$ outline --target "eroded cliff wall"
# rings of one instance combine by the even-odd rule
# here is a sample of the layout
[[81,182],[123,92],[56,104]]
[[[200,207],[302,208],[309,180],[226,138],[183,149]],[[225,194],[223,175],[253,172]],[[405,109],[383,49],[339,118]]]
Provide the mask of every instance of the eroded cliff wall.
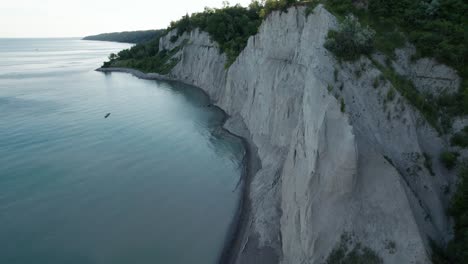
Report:
[[[244,219],[242,231],[236,242],[236,251],[231,258],[232,263],[323,263],[332,250],[336,248],[344,234],[351,240],[373,250],[387,263],[430,263],[428,237],[442,242],[449,238],[450,224],[445,212],[448,197],[443,188],[454,178],[437,161],[433,160],[433,176],[424,165],[424,153],[436,157],[445,143],[399,93],[390,102],[384,97],[392,86],[388,81],[381,81],[376,88],[375,81],[381,73],[371,60],[365,58],[353,63],[339,63],[323,46],[328,30],[337,26],[336,18],[320,5],[307,18],[303,7],[294,7],[285,12],[274,12],[263,23],[257,35],[250,38],[247,46],[231,67],[226,68],[226,58],[207,33],[196,30],[182,35],[174,44],[170,41],[173,31],[160,40],[160,49],[171,49],[180,45],[184,46],[174,57],[181,60],[168,76],[199,87],[208,93],[216,104],[231,116],[225,126],[233,132],[247,138],[255,147],[261,166],[248,184],[249,212]],[[419,70],[404,62],[403,54],[395,65],[403,65],[397,69],[409,76],[416,76]],[[431,76],[430,69],[424,68],[425,74]]]

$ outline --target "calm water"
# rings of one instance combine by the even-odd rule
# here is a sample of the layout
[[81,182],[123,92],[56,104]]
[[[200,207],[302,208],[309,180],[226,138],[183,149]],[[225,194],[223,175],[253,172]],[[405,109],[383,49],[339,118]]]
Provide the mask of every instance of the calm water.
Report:
[[[110,53],[126,48],[127,44],[82,41],[75,39],[30,39],[16,40],[0,39],[0,263],[11,264],[21,263],[58,264],[118,263],[205,264],[215,263],[221,251],[236,208],[239,195],[238,185],[243,149],[239,140],[223,133],[219,128],[223,113],[207,106],[208,100],[199,90],[181,85],[142,80],[123,73],[102,74],[94,71]],[[104,115],[109,112],[111,116],[104,120]]]

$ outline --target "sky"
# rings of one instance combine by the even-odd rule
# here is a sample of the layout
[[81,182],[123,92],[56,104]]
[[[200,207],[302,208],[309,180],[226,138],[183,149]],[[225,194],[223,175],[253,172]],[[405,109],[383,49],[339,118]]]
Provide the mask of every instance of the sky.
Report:
[[[204,7],[221,7],[223,0],[2,0],[0,4],[0,38],[41,37],[82,37],[101,33],[112,32],[155,29],[166,28],[171,21],[177,20],[184,14],[203,11]],[[239,3],[244,6],[248,5],[252,0],[232,0],[228,2],[232,5]]]

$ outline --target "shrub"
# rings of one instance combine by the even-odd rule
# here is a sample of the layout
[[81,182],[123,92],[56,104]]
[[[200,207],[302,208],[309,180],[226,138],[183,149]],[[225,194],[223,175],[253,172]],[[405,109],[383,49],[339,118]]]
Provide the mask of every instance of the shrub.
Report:
[[363,54],[368,54],[374,49],[373,40],[375,33],[371,28],[362,26],[354,15],[348,15],[339,26],[338,31],[330,30],[325,43],[325,47],[337,56],[338,58],[346,60],[356,60]]
[[179,36],[177,35],[175,35],[171,37],[170,40],[171,43],[174,43],[178,40]]
[[327,9],[332,11],[335,15],[342,16],[349,13],[349,12],[355,8],[355,7],[352,0],[328,0],[324,2]]
[[343,114],[345,111],[345,102],[343,98],[341,98],[341,104],[340,109]]
[[307,7],[305,11],[306,17],[307,17],[311,14],[312,14],[316,6],[319,4],[320,0],[313,0],[307,4]]
[[424,159],[425,157],[424,161],[424,165],[429,172],[432,176],[435,176],[435,174],[433,170],[432,163],[432,159],[427,153],[423,153]]
[[374,89],[377,89],[380,84],[380,78],[378,77],[377,76],[374,80],[372,86],[373,84]]
[[108,58],[110,61],[114,60],[118,58],[118,55],[114,53],[111,53],[108,57]]
[[395,89],[393,88],[391,88],[388,92],[386,98],[387,101],[393,101],[396,95]]
[[450,170],[454,168],[457,162],[457,161],[459,154],[460,153],[454,152],[449,152],[445,151],[447,152],[442,152],[440,158],[441,162],[443,163],[446,168]]
[[386,241],[386,246],[385,246],[389,253],[391,254],[395,254],[397,250],[395,241],[391,240],[393,241]]
[[347,234],[342,234],[339,244],[335,247],[327,258],[324,264],[382,264],[383,260],[373,250],[367,247],[363,247],[360,243],[354,243],[352,238]]
[[454,146],[459,146],[464,148],[468,147],[468,126],[461,130],[463,131],[457,133],[452,136],[451,141],[451,145]]
[[264,3],[263,7],[261,11],[260,15],[262,18],[266,18],[271,12],[278,10],[283,11],[287,11],[287,7],[288,8],[294,4],[299,2],[299,0],[265,0]]

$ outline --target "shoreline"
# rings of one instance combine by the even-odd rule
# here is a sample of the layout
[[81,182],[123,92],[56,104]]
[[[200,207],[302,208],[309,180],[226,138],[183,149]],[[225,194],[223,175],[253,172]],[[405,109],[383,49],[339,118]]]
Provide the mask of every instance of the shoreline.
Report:
[[[232,132],[225,126],[230,117],[221,107],[213,104],[213,106],[218,108],[225,115],[220,125],[223,130],[231,135],[240,139],[244,148],[245,152],[244,156],[241,162],[242,170],[240,177],[241,185],[241,194],[239,198],[237,209],[229,227],[222,251],[220,252],[218,264],[232,264],[236,263],[239,254],[245,246],[244,243],[252,213],[251,202],[249,196],[252,178],[261,167],[261,162],[257,154],[257,150],[254,144],[250,141],[248,133],[242,136]],[[211,103],[213,101],[207,92],[201,88],[161,74],[153,73],[146,73],[130,68],[120,68],[112,67],[110,68],[99,68],[95,70],[104,73],[110,73],[114,72],[127,73],[141,79],[171,82],[178,82],[193,86],[202,91],[208,98]]]

